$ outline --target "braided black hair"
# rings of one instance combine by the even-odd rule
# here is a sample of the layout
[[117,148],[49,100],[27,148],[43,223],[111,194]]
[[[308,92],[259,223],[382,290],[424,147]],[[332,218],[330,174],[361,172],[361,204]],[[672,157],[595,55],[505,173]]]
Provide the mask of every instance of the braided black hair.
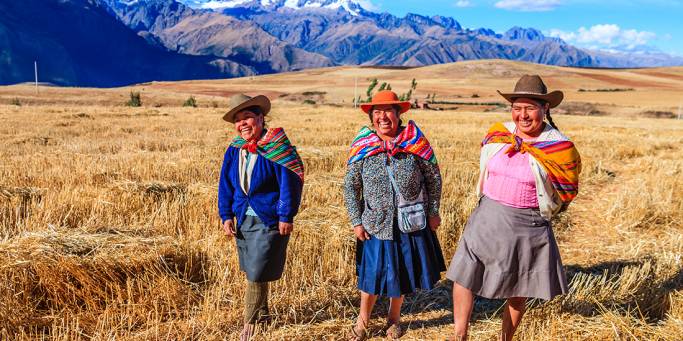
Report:
[[560,130],[554,122],[550,112],[550,109],[547,110],[546,116],[551,127],[552,127],[557,130]]

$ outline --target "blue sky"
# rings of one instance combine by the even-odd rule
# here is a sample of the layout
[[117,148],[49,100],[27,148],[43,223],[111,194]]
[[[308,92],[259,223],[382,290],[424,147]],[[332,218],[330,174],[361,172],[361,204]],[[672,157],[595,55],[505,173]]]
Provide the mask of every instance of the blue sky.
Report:
[[586,48],[629,51],[658,51],[683,56],[683,0],[674,1],[652,0],[595,1],[577,0],[420,0],[363,0],[359,2],[376,11],[402,16],[409,12],[425,15],[443,15],[453,17],[466,28],[490,28],[497,32],[501,33],[514,26],[531,27],[537,28],[547,35],[558,36],[574,45]]

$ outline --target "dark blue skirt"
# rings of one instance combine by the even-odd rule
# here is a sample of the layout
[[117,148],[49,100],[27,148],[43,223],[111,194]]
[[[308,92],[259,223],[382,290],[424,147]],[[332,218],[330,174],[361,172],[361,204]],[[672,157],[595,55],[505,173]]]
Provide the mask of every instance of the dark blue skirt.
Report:
[[358,289],[369,294],[391,297],[398,297],[415,292],[418,289],[431,290],[440,279],[440,273],[446,270],[445,262],[439,242],[434,232],[428,228],[407,234],[399,231],[395,222],[393,240],[380,240],[373,237],[363,242],[357,239],[356,258],[356,267],[358,279]]
[[280,235],[278,225],[266,226],[258,217],[247,215],[237,231],[236,240],[238,251],[240,269],[245,272],[248,280],[252,282],[268,282],[280,279],[283,273],[286,261],[286,252],[289,239],[289,235],[284,236]]

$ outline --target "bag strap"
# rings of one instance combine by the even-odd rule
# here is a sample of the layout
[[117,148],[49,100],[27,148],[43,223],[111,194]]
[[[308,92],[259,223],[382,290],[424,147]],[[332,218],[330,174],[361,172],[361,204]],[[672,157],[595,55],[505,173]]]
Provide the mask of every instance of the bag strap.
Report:
[[401,201],[405,201],[401,193],[400,192],[399,188],[395,179],[393,170],[391,163],[386,165],[386,167],[389,177],[391,183],[395,193],[399,196],[399,200]]
[[[390,161],[390,163],[386,165],[387,172],[389,176],[394,192],[398,194],[399,200],[399,205],[404,203],[408,203],[400,192],[398,185],[394,176],[393,168],[392,166],[393,162]],[[425,202],[425,191],[424,176],[420,170],[420,193],[414,202]]]

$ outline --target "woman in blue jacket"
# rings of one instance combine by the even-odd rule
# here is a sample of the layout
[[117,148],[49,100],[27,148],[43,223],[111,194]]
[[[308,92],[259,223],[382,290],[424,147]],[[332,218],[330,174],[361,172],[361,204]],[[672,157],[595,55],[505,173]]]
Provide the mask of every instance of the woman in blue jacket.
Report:
[[246,273],[248,283],[245,298],[244,327],[240,340],[249,340],[254,332],[255,323],[263,321],[268,315],[268,282],[280,279],[283,273],[289,236],[293,229],[293,220],[298,211],[303,185],[303,164],[295,148],[287,138],[282,128],[266,129],[264,119],[270,109],[270,101],[264,96],[251,97],[244,95],[235,95],[230,100],[231,109],[222,119],[234,124],[238,136],[232,141],[225,154],[220,177],[218,192],[218,207],[224,230],[229,238],[235,237],[238,249],[240,269]]

